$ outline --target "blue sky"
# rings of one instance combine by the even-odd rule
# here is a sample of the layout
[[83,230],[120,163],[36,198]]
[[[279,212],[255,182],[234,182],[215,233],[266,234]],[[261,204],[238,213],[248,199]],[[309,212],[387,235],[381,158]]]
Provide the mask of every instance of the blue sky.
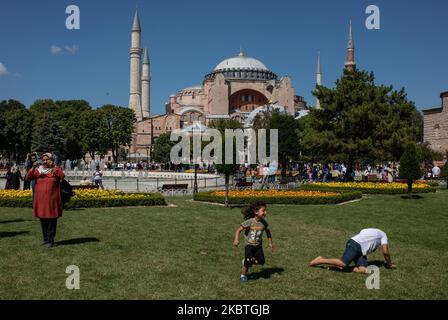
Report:
[[[129,62],[130,30],[135,6],[139,8],[142,30],[142,46],[148,46],[151,63],[151,113],[163,113],[168,96],[183,88],[201,83],[204,76],[224,59],[237,54],[241,45],[247,55],[259,59],[279,76],[290,75],[296,94],[304,96],[308,103],[315,104],[315,99],[311,94],[315,84],[316,61],[317,51],[321,52],[324,85],[333,86],[335,80],[340,77],[345,62],[349,20],[352,18],[358,68],[375,72],[377,83],[406,89],[409,97],[421,109],[440,105],[440,92],[448,90],[448,48],[447,33],[448,0],[413,1],[397,0],[324,0],[320,1],[302,0],[235,0],[143,1],[65,0],[15,1],[0,0],[0,99],[16,99],[27,105],[40,98],[66,99],[86,99],[94,108],[109,103],[127,106],[129,91]],[[66,7],[71,4],[79,5],[81,13],[81,30],[65,29]],[[376,4],[381,9],[381,30],[366,30],[366,6]]]

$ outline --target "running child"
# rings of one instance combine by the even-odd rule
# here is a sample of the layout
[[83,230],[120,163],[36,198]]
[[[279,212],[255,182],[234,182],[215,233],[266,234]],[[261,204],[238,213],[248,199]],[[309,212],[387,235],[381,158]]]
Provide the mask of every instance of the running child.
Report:
[[272,235],[268,224],[265,219],[266,213],[266,204],[262,202],[255,202],[242,210],[243,215],[245,220],[236,231],[234,241],[233,243],[235,247],[239,245],[240,241],[240,235],[241,231],[245,230],[245,257],[242,263],[242,270],[239,281],[244,282],[248,281],[247,274],[250,267],[256,264],[264,265],[265,259],[262,244],[262,239],[263,233],[265,230],[269,243],[268,245],[271,251],[273,251]]

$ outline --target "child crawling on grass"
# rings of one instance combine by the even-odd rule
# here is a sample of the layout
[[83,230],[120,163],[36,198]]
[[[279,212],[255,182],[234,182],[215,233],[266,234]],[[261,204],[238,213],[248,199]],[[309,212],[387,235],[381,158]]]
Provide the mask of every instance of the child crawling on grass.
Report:
[[248,269],[255,264],[264,265],[265,259],[262,244],[262,235],[265,230],[269,243],[269,247],[272,252],[273,248],[272,235],[270,231],[269,226],[265,219],[266,213],[266,204],[262,202],[256,202],[249,205],[251,206],[243,208],[242,213],[244,217],[244,221],[236,231],[234,241],[233,243],[235,247],[239,245],[240,241],[240,235],[241,231],[245,230],[245,257],[242,263],[242,271],[240,277],[240,282],[245,282],[249,279],[247,277]]

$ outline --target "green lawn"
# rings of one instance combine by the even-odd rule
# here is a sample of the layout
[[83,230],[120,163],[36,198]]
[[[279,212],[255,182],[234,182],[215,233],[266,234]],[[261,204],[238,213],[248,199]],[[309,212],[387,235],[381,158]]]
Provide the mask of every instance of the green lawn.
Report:
[[[308,206],[268,206],[268,220],[272,227],[275,250],[273,254],[265,249],[267,264],[254,275],[255,279],[244,284],[239,283],[240,266],[243,255],[243,246],[234,250],[232,246],[233,235],[241,220],[240,208],[226,209],[220,206],[193,202],[187,198],[168,198],[169,207],[91,209],[66,211],[58,226],[57,240],[60,244],[50,250],[40,247],[41,238],[40,223],[32,217],[31,209],[0,208],[0,299],[285,299],[448,299],[448,192],[440,189],[437,193],[422,195],[422,199],[405,200],[398,196],[366,196],[360,201],[342,205]],[[347,238],[366,227],[376,227],[388,232],[392,258],[399,266],[395,271],[381,267],[381,290],[367,290],[365,284],[366,275],[352,274],[307,267],[308,262],[318,255],[341,257]],[[66,270],[67,265],[79,265],[81,276],[81,290],[69,290],[65,288]],[[373,261],[382,261],[381,253],[377,252],[368,258]]]

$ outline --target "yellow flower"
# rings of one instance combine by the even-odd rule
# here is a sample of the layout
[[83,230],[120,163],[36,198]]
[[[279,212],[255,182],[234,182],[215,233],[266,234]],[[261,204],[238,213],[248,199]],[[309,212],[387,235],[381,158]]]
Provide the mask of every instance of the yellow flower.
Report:
[[[294,190],[244,190],[240,191],[229,191],[229,197],[250,197],[254,198],[261,197],[320,197],[335,196],[339,193],[331,192],[314,191]],[[223,197],[225,196],[225,191],[216,191],[211,193],[213,195]]]
[[[398,182],[387,183],[365,182],[336,182],[324,183],[318,182],[313,184],[315,186],[323,186],[332,188],[345,189],[400,189],[407,190],[407,184]],[[426,189],[430,189],[431,186],[424,182],[419,181],[413,185],[413,189],[419,189],[417,190]]]

